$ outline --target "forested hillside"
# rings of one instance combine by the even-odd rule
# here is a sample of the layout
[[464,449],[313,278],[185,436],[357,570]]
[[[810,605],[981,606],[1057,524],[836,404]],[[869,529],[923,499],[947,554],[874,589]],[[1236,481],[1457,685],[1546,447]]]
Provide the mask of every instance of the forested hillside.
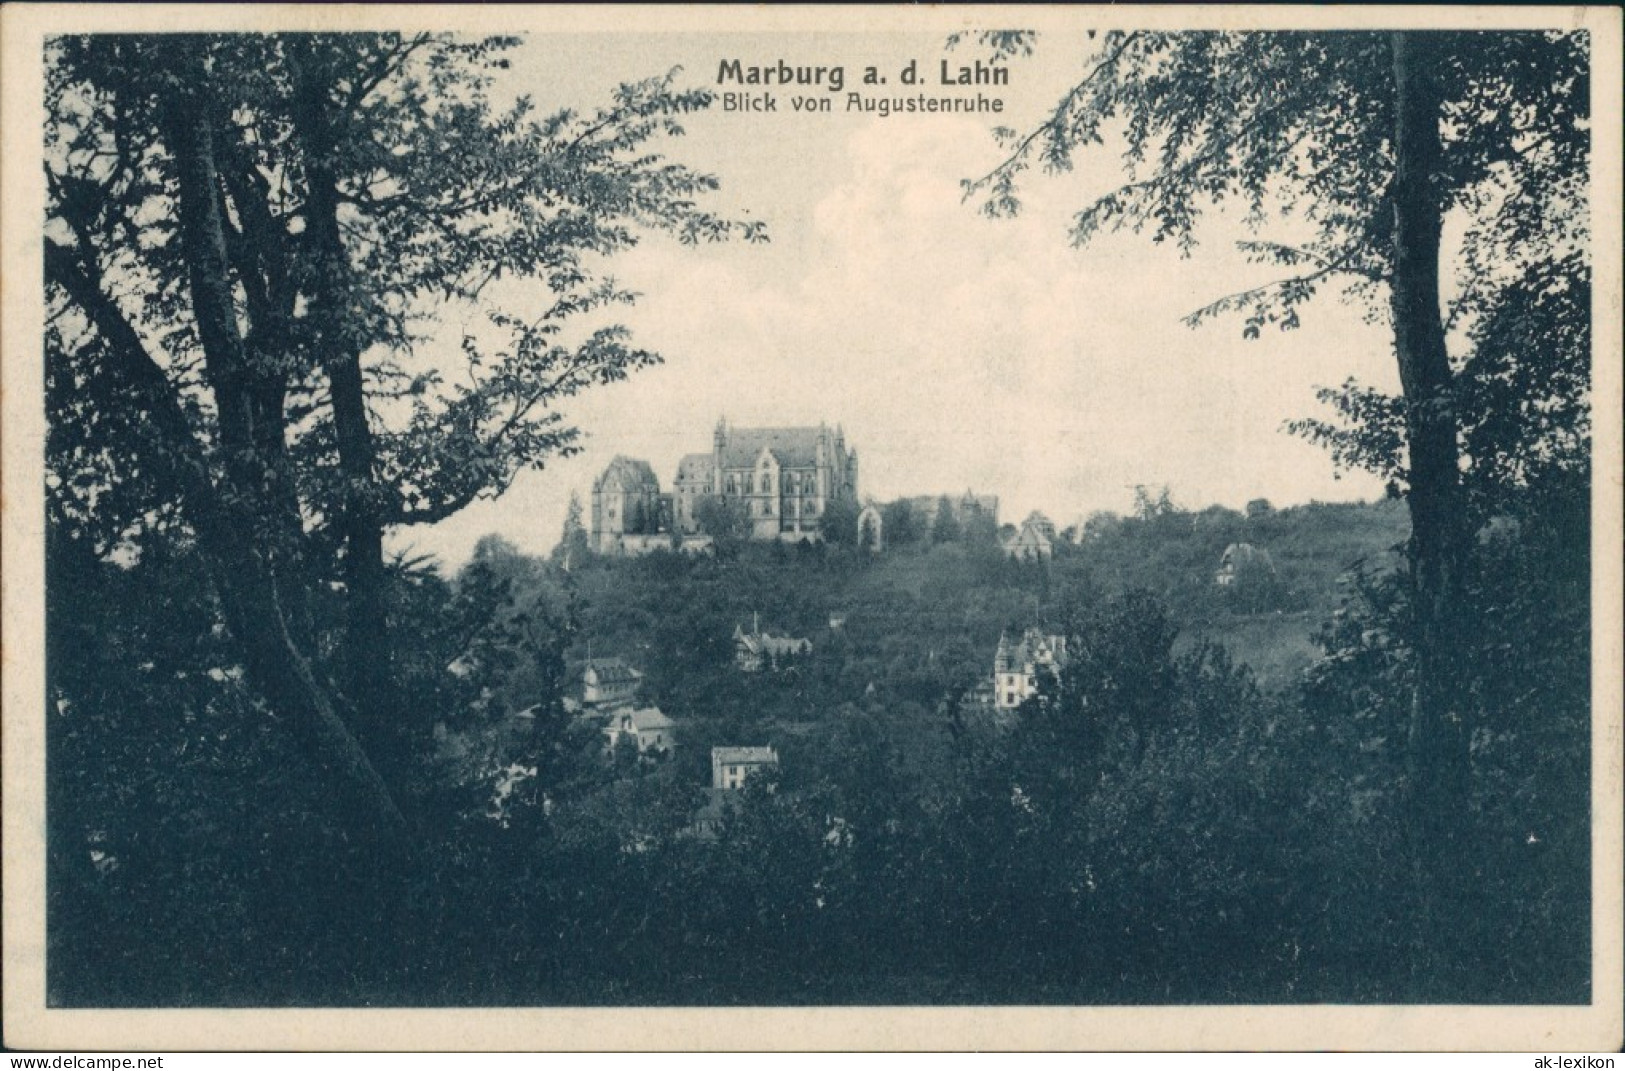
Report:
[[[1011,562],[990,541],[913,541],[875,555],[842,545],[742,545],[726,556],[538,559],[487,539],[457,582],[461,590],[502,589],[509,623],[551,622],[546,657],[504,662],[477,713],[452,720],[446,738],[467,742],[455,767],[496,843],[547,834],[548,850],[613,894],[547,908],[580,929],[563,943],[525,931],[556,955],[637,929],[584,975],[611,1001],[626,993],[727,1001],[956,1001],[996,992],[1000,1000],[1372,999],[1380,994],[1437,992],[1388,952],[1405,943],[1414,920],[1389,912],[1408,876],[1389,864],[1399,844],[1407,663],[1396,608],[1404,513],[1389,503],[1188,512],[1162,503],[1131,517],[1096,516],[1048,562]],[[1497,732],[1480,740],[1476,839],[1483,910],[1460,933],[1462,961],[1478,965],[1451,984],[1487,998],[1516,948],[1535,957],[1543,992],[1570,993],[1583,982],[1582,790],[1554,791],[1560,769],[1579,761],[1582,666],[1564,644],[1509,649],[1507,664],[1476,667]],[[619,657],[645,672],[642,695],[676,720],[673,754],[606,753],[595,731],[559,713],[550,737],[514,725],[574,683],[586,657]],[[998,636],[1033,624],[1065,634],[1074,656],[1050,692],[1003,720],[961,700],[989,678]],[[1523,546],[1488,539],[1482,553],[1511,583],[1494,597],[1570,636],[1576,623],[1517,594],[1569,589],[1579,578],[1557,532],[1529,527]],[[713,745],[774,746],[782,761],[769,780],[747,788],[712,839],[695,837]],[[732,633],[761,629],[812,640],[812,654],[754,674],[735,665]],[[480,813],[545,740],[553,768]],[[1217,582],[1220,559],[1238,541],[1259,551],[1227,586]]]
[[[1202,637],[1222,642],[1270,688],[1289,687],[1313,657],[1314,633],[1336,612],[1351,569],[1390,570],[1405,535],[1404,511],[1397,503],[1317,504],[1258,512],[1251,517],[1217,507],[1195,513],[1171,508],[1136,517],[1097,515],[1075,544],[1063,540],[1051,562],[1011,562],[991,542],[918,540],[874,555],[832,545],[747,545],[729,562],[661,553],[638,559],[585,558],[567,576],[579,604],[578,634],[568,653],[573,661],[594,654],[620,656],[648,673],[652,695],[680,716],[711,716],[733,704],[731,636],[736,625],[751,629],[753,614],[766,630],[814,639],[814,655],[802,678],[803,714],[866,694],[884,704],[936,705],[948,689],[988,675],[999,634],[1036,625],[1061,630],[1069,614],[1108,595],[1137,590],[1152,594],[1165,604],[1187,643]],[[1273,564],[1225,588],[1215,581],[1225,548],[1240,541],[1264,550]]]
[[[676,765],[689,785],[707,784],[712,745],[772,744],[794,764],[817,766],[835,760],[828,737],[842,713],[868,715],[906,763],[929,777],[947,776],[955,709],[990,683],[998,638],[1034,626],[1058,633],[1076,632],[1092,613],[1132,593],[1166,609],[1174,655],[1185,655],[1209,643],[1222,647],[1267,692],[1291,692],[1321,653],[1315,638],[1334,619],[1358,572],[1391,572],[1406,530],[1398,503],[1311,504],[1274,510],[1259,502],[1248,514],[1218,507],[1192,512],[1144,496],[1136,515],[1099,514],[1059,543],[1051,561],[1013,561],[1001,552],[991,530],[935,541],[924,531],[877,554],[837,543],[743,544],[722,559],[659,552],[635,559],[573,554],[569,570],[547,565],[493,539],[482,544],[466,577],[511,577],[517,605],[546,607],[569,636],[558,654],[575,691],[587,657],[617,657],[646,674],[641,696],[678,721]],[[811,640],[812,653],[777,672],[742,674],[735,664],[734,630],[756,628]],[[546,699],[545,682],[523,673],[506,679],[496,709],[521,710]],[[1226,547],[1245,542],[1263,552],[1267,562],[1221,587],[1216,578]]]
[[[516,479],[648,419],[637,406],[577,428],[573,400],[660,362],[618,315],[637,298],[608,274],[612,259],[656,234],[678,246],[765,238],[762,216],[717,201],[720,179],[685,163],[673,139],[716,95],[667,71],[570,105],[509,98],[504,79],[560,42],[422,34],[78,35],[47,43],[44,388],[45,681],[35,710],[46,740],[46,990],[51,1007],[1270,1003],[1587,1004],[1592,994],[1592,649],[1617,637],[1616,606],[1592,610],[1593,523],[1589,33],[1127,32],[1088,33],[1091,74],[983,180],[942,186],[1008,216],[1038,164],[1057,179],[1119,128],[1128,184],[1072,214],[1075,246],[1120,225],[1189,251],[1198,219],[1225,200],[1261,226],[1277,194],[1309,228],[1303,249],[1258,234],[1245,255],[1292,274],[1196,310],[1189,323],[1236,313],[1246,336],[1293,328],[1335,274],[1372,325],[1391,324],[1401,395],[1349,379],[1320,393],[1330,415],[1288,426],[1388,488],[1396,502],[1191,510],[1143,488],[1129,517],[1098,513],[1066,531],[915,498],[859,514],[853,492],[816,509],[822,542],[761,544],[785,485],[714,482],[693,510],[713,553],[595,556],[575,505],[555,550],[486,538],[460,569],[387,553],[388,540],[513,492]],[[836,407],[899,402],[879,364],[909,351],[928,370],[937,351],[884,329],[856,353],[797,326],[820,317],[768,303],[752,330],[797,341],[784,358],[820,376],[842,353],[867,381]],[[988,697],[997,644],[1028,629],[1065,659]],[[640,689],[636,707],[586,699],[583,669],[599,658]],[[1108,308],[1084,287],[1064,303],[1121,317],[1139,354],[1144,307]],[[963,262],[1032,256],[1031,234],[1004,248],[988,227]],[[751,748],[751,776],[717,785],[716,746]],[[999,312],[1001,350],[1028,346],[1032,325]],[[925,287],[920,317],[982,300]],[[1092,346],[1079,349],[1078,384],[1104,376]],[[1003,55],[1026,50],[1024,33],[982,41]],[[671,735],[647,747],[637,716]]]

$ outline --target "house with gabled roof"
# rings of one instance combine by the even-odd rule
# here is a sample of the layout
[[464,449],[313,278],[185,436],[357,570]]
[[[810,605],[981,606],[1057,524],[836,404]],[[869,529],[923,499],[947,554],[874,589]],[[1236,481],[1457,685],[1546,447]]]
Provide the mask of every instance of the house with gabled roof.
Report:
[[749,777],[778,765],[780,759],[772,746],[728,746],[712,748],[712,789],[716,791],[727,791],[741,788]]
[[1047,634],[1037,628],[1026,628],[1019,639],[1013,640],[1001,633],[995,656],[993,679],[995,709],[1011,710],[1039,691],[1040,674],[1058,675],[1068,661],[1065,635]]
[[675,746],[674,734],[675,722],[655,706],[636,708],[623,708],[610,714],[604,728],[608,747],[613,750],[624,740],[632,741],[640,754],[671,752]]
[[643,674],[617,657],[589,658],[582,672],[582,705],[589,710],[605,709],[633,702],[641,685]]
[[1232,587],[1240,581],[1244,583],[1250,580],[1275,575],[1276,571],[1273,560],[1268,551],[1245,542],[1230,543],[1222,554],[1219,567],[1215,575],[1215,583],[1221,587]]
[[734,428],[719,420],[713,435],[712,493],[741,502],[756,539],[782,539],[819,538],[823,513],[834,500],[857,500],[858,462],[856,451],[848,448],[841,427]]
[[790,660],[810,654],[812,650],[811,641],[805,638],[776,635],[762,630],[757,619],[753,614],[753,629],[748,633],[740,625],[736,625],[734,637],[736,665],[744,672],[758,672],[764,669],[780,669]]
[[999,497],[995,495],[978,493],[968,488],[962,495],[919,495],[905,499],[914,519],[922,530],[929,532],[935,527],[942,503],[946,500],[955,521],[962,527],[978,515],[985,517],[996,529],[998,522]]
[[1017,560],[1044,560],[1052,557],[1057,536],[1054,524],[1042,514],[1035,511],[1026,519],[1015,533],[1002,542],[1002,549],[1007,556]]
[[1053,541],[1044,536],[1041,531],[1028,526],[1024,526],[1002,544],[1003,551],[1010,558],[1023,561],[1043,560],[1053,557]]

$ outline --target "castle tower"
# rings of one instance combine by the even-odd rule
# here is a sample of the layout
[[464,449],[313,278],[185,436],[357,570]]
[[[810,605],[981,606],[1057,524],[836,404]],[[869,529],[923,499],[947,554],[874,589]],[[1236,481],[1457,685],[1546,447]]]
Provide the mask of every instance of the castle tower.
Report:
[[593,484],[591,512],[591,546],[600,553],[613,553],[620,549],[623,535],[648,535],[658,531],[661,511],[658,479],[646,461],[617,455]]

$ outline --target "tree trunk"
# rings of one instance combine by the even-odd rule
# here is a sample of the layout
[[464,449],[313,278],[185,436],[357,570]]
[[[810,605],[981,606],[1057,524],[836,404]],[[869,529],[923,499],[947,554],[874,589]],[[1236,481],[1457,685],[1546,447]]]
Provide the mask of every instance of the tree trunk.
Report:
[[348,812],[365,816],[358,826],[362,834],[397,842],[406,829],[395,800],[338,712],[304,654],[312,640],[302,632],[304,589],[300,550],[302,528],[285,466],[285,430],[281,417],[281,373],[250,360],[239,330],[228,265],[211,122],[200,102],[182,93],[172,103],[167,119],[179,183],[178,210],[183,252],[187,262],[194,316],[217,409],[225,479],[217,494],[209,495],[196,483],[191,518],[213,569],[230,629],[243,649],[248,678],[277,714],[284,716]]
[[327,81],[310,47],[290,46],[290,67],[295,79],[294,120],[303,153],[306,184],[305,218],[316,275],[314,319],[318,325],[318,355],[329,380],[342,490],[338,525],[343,538],[347,618],[344,657],[347,691],[361,719],[363,737],[388,769],[399,771],[408,759],[410,722],[397,699],[387,612],[387,577],[383,557],[383,511],[376,471],[376,447],[368,421],[361,360],[363,316],[352,299],[355,288],[339,225],[337,180],[332,157],[336,146]]
[[[1416,865],[1436,879],[1457,869],[1452,850],[1467,816],[1469,761],[1462,678],[1463,608],[1466,535],[1452,380],[1440,307],[1439,259],[1442,212],[1435,174],[1443,151],[1440,137],[1441,101],[1425,49],[1426,35],[1398,31],[1390,37],[1396,96],[1394,140],[1395,172],[1392,190],[1394,255],[1391,306],[1398,363],[1405,398],[1409,458],[1410,566],[1417,660],[1407,755],[1410,834]],[[1434,911],[1442,888],[1437,880],[1424,880],[1423,908]]]

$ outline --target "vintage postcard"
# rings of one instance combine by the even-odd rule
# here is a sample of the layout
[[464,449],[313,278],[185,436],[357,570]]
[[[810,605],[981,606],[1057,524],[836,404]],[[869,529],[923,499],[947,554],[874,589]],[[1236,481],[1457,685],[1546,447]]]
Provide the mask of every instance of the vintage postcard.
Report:
[[28,1049],[1617,1049],[1621,1041],[1621,20],[1618,8],[43,6],[4,10],[4,1043]]

